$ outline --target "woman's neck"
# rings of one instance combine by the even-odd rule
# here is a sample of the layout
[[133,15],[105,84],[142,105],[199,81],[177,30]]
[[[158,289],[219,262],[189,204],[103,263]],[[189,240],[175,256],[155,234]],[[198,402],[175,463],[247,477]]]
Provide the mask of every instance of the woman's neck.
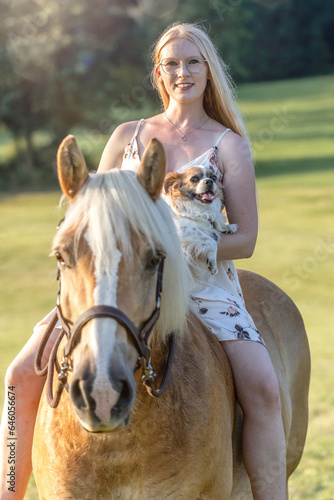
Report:
[[207,117],[203,107],[202,102],[198,103],[193,102],[188,104],[183,104],[177,103],[171,100],[165,112],[168,118],[176,125],[180,128],[185,128],[190,126],[194,127],[201,124]]

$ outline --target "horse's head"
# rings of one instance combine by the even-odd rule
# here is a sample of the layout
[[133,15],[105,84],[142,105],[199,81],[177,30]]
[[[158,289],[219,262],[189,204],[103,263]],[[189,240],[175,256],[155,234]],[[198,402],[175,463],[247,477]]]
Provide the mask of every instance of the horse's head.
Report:
[[132,172],[115,169],[107,173],[89,175],[84,158],[73,136],[68,136],[62,143],[58,152],[58,174],[62,191],[70,202],[70,207],[54,240],[53,253],[57,258],[60,271],[60,282],[59,309],[66,323],[71,326],[88,311],[93,311],[79,326],[70,344],[70,353],[73,372],[70,384],[70,396],[81,424],[89,431],[95,432],[112,430],[129,418],[136,394],[136,385],[133,374],[138,356],[138,346],[126,325],[111,314],[93,314],[107,306],[108,311],[116,309],[130,319],[135,328],[140,330],[156,308],[157,276],[162,255],[166,255],[160,318],[154,334],[163,336],[183,326],[187,305],[187,273],[180,246],[168,208],[159,197],[165,174],[165,160],[163,148],[157,140],[152,140],[144,155],[138,174]]

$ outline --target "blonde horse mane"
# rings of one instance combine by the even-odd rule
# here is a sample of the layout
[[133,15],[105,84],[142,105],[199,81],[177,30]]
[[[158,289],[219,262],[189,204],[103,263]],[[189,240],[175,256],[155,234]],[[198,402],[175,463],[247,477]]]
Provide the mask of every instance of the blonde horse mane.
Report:
[[107,252],[117,246],[125,259],[130,259],[133,252],[131,237],[133,233],[153,249],[163,250],[167,255],[164,267],[160,317],[156,329],[163,338],[173,331],[184,332],[189,303],[190,274],[184,258],[169,207],[161,198],[154,203],[143,187],[139,183],[135,174],[129,171],[115,169],[109,172],[101,174],[91,174],[88,181],[72,203],[66,214],[65,220],[58,232],[59,237],[62,233],[75,229],[75,247],[78,247],[80,237],[88,231],[89,244],[92,249],[95,261],[101,264],[107,274],[112,267],[113,251]]

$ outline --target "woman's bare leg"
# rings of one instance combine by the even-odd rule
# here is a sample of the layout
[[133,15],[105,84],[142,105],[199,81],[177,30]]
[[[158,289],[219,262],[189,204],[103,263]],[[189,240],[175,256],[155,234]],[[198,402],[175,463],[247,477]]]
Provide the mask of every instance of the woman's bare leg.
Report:
[[[35,329],[32,336],[9,367],[6,374],[5,399],[0,431],[0,500],[23,500],[32,470],[32,464],[31,455],[34,427],[40,399],[46,379],[36,375],[34,369],[34,358],[39,343],[47,325],[43,324]],[[60,330],[54,330],[46,347],[43,359],[43,366]]]
[[232,369],[235,383],[237,399],[243,411],[244,416],[243,433],[243,454],[245,466],[251,482],[254,500],[286,500],[286,451],[285,436],[282,422],[279,389],[278,383],[270,357],[266,348],[259,343],[252,341],[239,341],[225,341],[221,343],[229,359]]

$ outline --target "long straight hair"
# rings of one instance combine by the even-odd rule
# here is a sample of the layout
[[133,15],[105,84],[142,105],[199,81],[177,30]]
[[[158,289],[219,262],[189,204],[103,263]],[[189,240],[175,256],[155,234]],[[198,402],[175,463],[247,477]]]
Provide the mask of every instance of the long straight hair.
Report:
[[157,67],[161,61],[161,51],[164,46],[172,40],[179,39],[185,39],[193,43],[207,62],[209,79],[204,93],[203,106],[206,113],[210,117],[241,136],[250,144],[249,137],[241,115],[238,109],[236,102],[235,87],[226,65],[220,56],[212,41],[203,28],[196,24],[191,23],[175,23],[166,28],[153,47],[152,56],[154,66],[151,74],[151,78],[153,86],[158,92],[162,102],[164,109],[168,108],[170,98],[165,88],[164,84],[160,82],[156,71]]

